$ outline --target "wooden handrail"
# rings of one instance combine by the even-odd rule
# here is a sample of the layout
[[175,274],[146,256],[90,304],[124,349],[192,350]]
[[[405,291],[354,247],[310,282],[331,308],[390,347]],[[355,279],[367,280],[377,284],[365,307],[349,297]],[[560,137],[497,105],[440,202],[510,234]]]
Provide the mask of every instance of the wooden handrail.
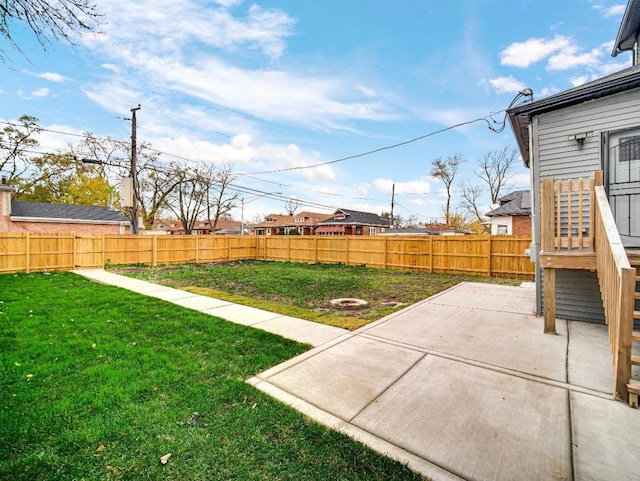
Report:
[[599,283],[604,306],[606,322],[608,326],[611,351],[613,356],[614,374],[614,392],[616,397],[626,401],[628,396],[627,385],[631,376],[631,357],[635,280],[635,271],[630,265],[610,208],[604,187],[597,185],[594,189],[594,211],[593,215],[594,245]]

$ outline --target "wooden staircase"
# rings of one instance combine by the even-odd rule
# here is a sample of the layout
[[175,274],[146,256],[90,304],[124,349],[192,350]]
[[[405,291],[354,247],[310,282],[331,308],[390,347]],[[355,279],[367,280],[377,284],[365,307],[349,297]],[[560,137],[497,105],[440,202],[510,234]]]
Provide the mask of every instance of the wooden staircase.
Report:
[[[632,337],[633,345],[640,345],[640,250],[627,250],[627,255],[630,264],[636,271],[636,289],[634,294],[635,298],[635,303],[633,315],[634,319],[634,327]],[[629,396],[629,405],[637,409],[640,392],[640,381],[631,379],[627,385]],[[640,366],[640,355],[632,355],[631,360],[632,366]]]

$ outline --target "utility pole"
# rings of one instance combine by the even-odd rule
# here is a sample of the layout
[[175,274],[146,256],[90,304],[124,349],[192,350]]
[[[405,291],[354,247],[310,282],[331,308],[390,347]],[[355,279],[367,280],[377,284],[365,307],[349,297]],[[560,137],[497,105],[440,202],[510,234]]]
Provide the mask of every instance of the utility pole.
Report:
[[137,207],[137,143],[136,120],[136,111],[141,109],[140,103],[138,106],[131,109],[132,115],[131,120],[132,124],[131,145],[131,172],[133,196],[131,211],[131,234],[138,234]]
[[395,184],[396,183],[392,184],[392,189],[391,206],[390,225],[390,229],[393,229],[394,225],[394,206],[395,188]]

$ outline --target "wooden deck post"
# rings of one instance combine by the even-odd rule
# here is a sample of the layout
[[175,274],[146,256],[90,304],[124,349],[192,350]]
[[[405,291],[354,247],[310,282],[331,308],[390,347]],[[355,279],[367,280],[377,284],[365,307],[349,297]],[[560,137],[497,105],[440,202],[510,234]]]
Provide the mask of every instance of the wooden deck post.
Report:
[[[542,250],[540,262],[544,264],[543,253],[552,253],[555,249],[554,229],[555,225],[554,220],[554,184],[555,182],[553,178],[547,178],[542,180],[541,205],[541,244]],[[544,268],[543,272],[544,274],[543,306],[544,312],[544,333],[556,334],[556,329],[555,323],[556,317],[556,298],[555,285],[556,276],[555,269],[551,268]]]
[[623,268],[621,274],[621,284],[619,304],[617,338],[617,351],[614,355],[615,368],[614,379],[615,397],[626,402],[628,397],[627,384],[631,378],[632,372],[631,356],[632,350],[632,340],[633,322],[634,298],[636,275],[635,269],[629,268]]

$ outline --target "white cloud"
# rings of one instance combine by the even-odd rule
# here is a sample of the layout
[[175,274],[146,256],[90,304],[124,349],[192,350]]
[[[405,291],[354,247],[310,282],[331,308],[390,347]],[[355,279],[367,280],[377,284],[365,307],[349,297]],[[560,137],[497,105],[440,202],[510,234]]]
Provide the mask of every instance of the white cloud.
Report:
[[[324,128],[349,129],[347,121],[355,119],[388,120],[397,117],[382,100],[373,97],[378,92],[355,82],[349,73],[326,73],[315,75],[306,67],[304,73],[271,67],[271,61],[286,49],[285,38],[291,34],[295,20],[278,9],[265,9],[255,5],[248,8],[245,17],[236,18],[229,11],[219,8],[204,9],[190,0],[166,0],[134,2],[115,0],[114,19],[110,17],[109,30],[104,38],[90,41],[86,44],[108,58],[103,67],[115,73],[101,84],[85,87],[85,93],[108,110],[122,112],[123,103],[145,103],[144,99],[152,97],[155,101],[167,103],[179,96],[186,103],[218,109],[224,117],[229,114]],[[233,65],[224,58],[227,50],[234,52],[242,48],[262,51],[269,59],[265,67],[242,66],[248,55],[234,56]],[[133,96],[116,95],[118,91],[129,91]],[[354,84],[361,95],[353,98]],[[128,71],[126,79],[118,71]]]
[[[251,135],[241,134],[231,138],[229,142],[222,144],[217,144],[184,136],[177,138],[156,140],[153,144],[161,151],[178,156],[201,161],[219,166],[232,163],[236,172],[258,171],[267,171],[305,167],[322,163],[320,156],[314,152],[305,152],[298,146],[294,144],[279,145],[275,144],[255,144]],[[318,167],[295,170],[298,174],[311,181],[332,181],[337,177],[329,165],[322,165]]]
[[[199,2],[191,0],[146,0],[134,2],[127,0],[112,0],[109,4],[108,18],[109,22],[104,36],[84,39],[86,44],[96,46],[102,44],[107,48],[115,42],[128,43],[133,42],[143,50],[151,47],[165,51],[176,53],[188,42],[192,44],[200,43],[206,46],[226,49],[233,52],[236,48],[245,47],[262,52],[270,58],[277,58],[284,52],[286,45],[284,39],[291,35],[295,20],[280,9],[274,8],[266,9],[254,4],[249,7],[244,17],[240,18],[233,15],[224,7],[205,7]],[[227,7],[238,2],[224,2]]]
[[511,44],[500,53],[500,60],[502,65],[521,67],[527,67],[549,56],[555,52],[565,49],[571,45],[570,39],[564,36],[558,35],[551,39],[531,38],[523,42],[516,42]]
[[50,95],[50,91],[49,88],[44,87],[35,90],[31,92],[31,96],[34,97],[46,97]]
[[367,97],[376,97],[377,95],[375,90],[365,86],[361,85],[357,85],[355,89],[361,92],[361,93]]
[[603,64],[598,67],[599,72],[606,76],[607,75],[614,73],[629,67],[631,64],[625,61],[626,62],[615,62]]
[[565,48],[549,57],[547,69],[551,71],[558,70],[566,70],[578,67],[591,67],[595,66],[599,63],[599,59],[602,54],[601,50],[597,48],[585,53],[580,53],[578,48],[572,45]]
[[584,84],[591,80],[589,75],[583,75],[581,76],[573,77],[569,79],[570,82],[573,87],[576,87]]
[[69,80],[68,78],[60,74],[51,72],[45,72],[41,73],[35,74],[35,76],[40,78],[54,82],[65,82]]
[[544,87],[540,92],[536,92],[536,97],[546,97],[554,94],[559,92],[560,90],[555,87],[552,86],[548,87]]
[[515,174],[510,178],[510,182],[516,189],[520,189],[529,188],[531,183],[530,174],[525,172],[523,173]]
[[621,16],[624,14],[626,8],[626,4],[620,4],[618,5],[614,5],[610,7],[604,7],[598,5],[594,6],[604,17]]
[[384,193],[391,193],[394,183],[395,185],[395,193],[399,195],[404,194],[428,194],[430,191],[430,183],[424,179],[418,179],[407,182],[395,182],[390,179],[375,179],[372,183],[377,190]]
[[507,77],[500,77],[493,79],[489,79],[489,82],[498,94],[507,93],[516,93],[527,87],[523,82],[519,81],[512,76]]

